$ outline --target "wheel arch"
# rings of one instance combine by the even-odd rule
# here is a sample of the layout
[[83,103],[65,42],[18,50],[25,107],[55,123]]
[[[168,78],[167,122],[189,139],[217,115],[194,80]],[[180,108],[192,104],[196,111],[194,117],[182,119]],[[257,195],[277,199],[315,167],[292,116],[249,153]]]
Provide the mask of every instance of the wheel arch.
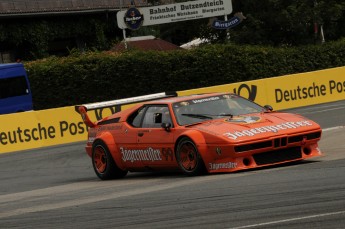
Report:
[[118,152],[118,148],[114,138],[112,134],[109,132],[104,132],[96,138],[93,143],[93,147],[96,141],[102,141],[107,147],[115,163],[120,169],[124,170],[126,169],[124,165],[122,163],[122,159],[120,153]]
[[190,130],[185,132],[177,138],[175,144],[174,148],[175,156],[176,158],[176,153],[178,145],[181,140],[185,138],[189,138],[190,140],[194,142],[195,146],[196,146],[198,151],[207,170],[208,170],[208,166],[207,166],[209,162],[208,149],[204,135],[199,131],[194,130]]

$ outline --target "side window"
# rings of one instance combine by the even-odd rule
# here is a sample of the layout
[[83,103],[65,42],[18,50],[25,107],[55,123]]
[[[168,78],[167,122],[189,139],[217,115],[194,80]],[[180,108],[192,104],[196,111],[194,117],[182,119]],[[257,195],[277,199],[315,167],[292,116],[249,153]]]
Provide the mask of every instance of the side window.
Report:
[[166,106],[149,106],[145,114],[142,127],[145,128],[161,128],[161,124],[164,123],[171,123],[170,113],[168,107]]
[[0,98],[6,98],[10,97],[26,95],[29,94],[29,90],[25,76],[19,76],[17,77],[13,77],[2,79],[0,79]]
[[127,121],[127,123],[134,127],[140,127],[142,119],[146,109],[145,107],[142,107],[139,109],[130,116],[129,117]]

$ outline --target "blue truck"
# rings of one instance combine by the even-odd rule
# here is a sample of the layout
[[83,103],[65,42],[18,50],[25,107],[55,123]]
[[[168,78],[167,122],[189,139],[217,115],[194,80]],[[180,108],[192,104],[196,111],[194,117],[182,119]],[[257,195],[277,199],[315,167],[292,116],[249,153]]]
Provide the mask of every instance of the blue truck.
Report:
[[8,64],[0,64],[0,114],[6,114],[33,110],[33,106],[32,95],[27,73],[22,63],[10,63]]

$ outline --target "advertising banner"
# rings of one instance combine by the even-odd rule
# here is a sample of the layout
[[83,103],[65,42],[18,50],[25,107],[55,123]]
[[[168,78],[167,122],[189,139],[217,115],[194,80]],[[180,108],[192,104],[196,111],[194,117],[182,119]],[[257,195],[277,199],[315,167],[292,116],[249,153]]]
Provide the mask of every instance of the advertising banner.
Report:
[[138,8],[132,7],[128,9],[121,11],[117,12],[117,21],[119,29],[125,29],[127,28],[135,30],[141,26],[145,26],[168,23],[205,18],[220,16],[231,14],[232,10],[232,5],[231,1],[227,0],[199,0],[193,1],[172,4]]
[[82,121],[79,114],[74,111],[74,107],[64,107],[66,108],[61,108],[38,111],[34,111],[4,115],[0,116],[1,123],[0,134],[0,153],[7,152],[17,151],[26,149],[30,149],[73,142],[85,140],[87,131],[85,124]]

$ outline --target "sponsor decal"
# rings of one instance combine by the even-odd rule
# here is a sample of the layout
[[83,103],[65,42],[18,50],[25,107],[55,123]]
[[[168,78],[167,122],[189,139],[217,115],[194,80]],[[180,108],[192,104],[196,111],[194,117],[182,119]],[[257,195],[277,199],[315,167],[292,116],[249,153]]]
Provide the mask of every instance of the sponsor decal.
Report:
[[239,123],[243,123],[248,124],[258,122],[262,119],[261,118],[257,116],[235,116],[235,117],[227,119],[225,120],[228,122]]
[[180,105],[183,106],[188,106],[189,104],[189,102],[181,102]]
[[254,136],[258,134],[270,132],[276,133],[281,130],[292,129],[294,129],[307,126],[311,126],[314,125],[307,120],[302,120],[304,121],[282,123],[277,125],[265,126],[242,131],[229,132],[222,134],[226,137],[230,139],[236,140],[238,138],[248,136]]
[[97,131],[105,131],[118,130],[122,128],[122,124],[118,125],[114,125],[100,126],[97,128]]
[[106,131],[118,130],[122,128],[122,124],[118,124],[120,125],[112,125],[104,126],[100,126],[96,128],[91,128],[89,129],[88,138],[88,143],[91,143],[95,141],[93,140],[95,140],[97,136],[97,132]]
[[88,143],[90,143],[94,142],[95,138],[96,140],[97,133],[96,129],[89,129],[88,139]]
[[136,30],[140,28],[143,23],[144,18],[143,16],[137,8],[133,7],[130,7],[125,14],[124,19],[125,23],[129,29],[134,30]]
[[94,142],[96,138],[94,137],[89,137],[87,142],[89,143],[93,143]]
[[237,167],[237,163],[231,162],[227,162],[225,163],[209,163],[209,170],[213,170],[226,169],[232,169]]
[[207,102],[211,101],[215,101],[220,99],[221,98],[217,96],[217,97],[204,98],[202,99],[193,100],[191,101],[195,104]]
[[217,147],[216,149],[216,153],[220,156],[222,153],[222,152],[221,148]]
[[127,149],[123,147],[120,147],[120,151],[122,155],[122,159],[124,162],[129,161],[133,163],[133,162],[138,161],[152,161],[150,162],[158,161],[162,161],[161,155],[161,151],[158,149],[154,149],[151,147],[144,149]]

